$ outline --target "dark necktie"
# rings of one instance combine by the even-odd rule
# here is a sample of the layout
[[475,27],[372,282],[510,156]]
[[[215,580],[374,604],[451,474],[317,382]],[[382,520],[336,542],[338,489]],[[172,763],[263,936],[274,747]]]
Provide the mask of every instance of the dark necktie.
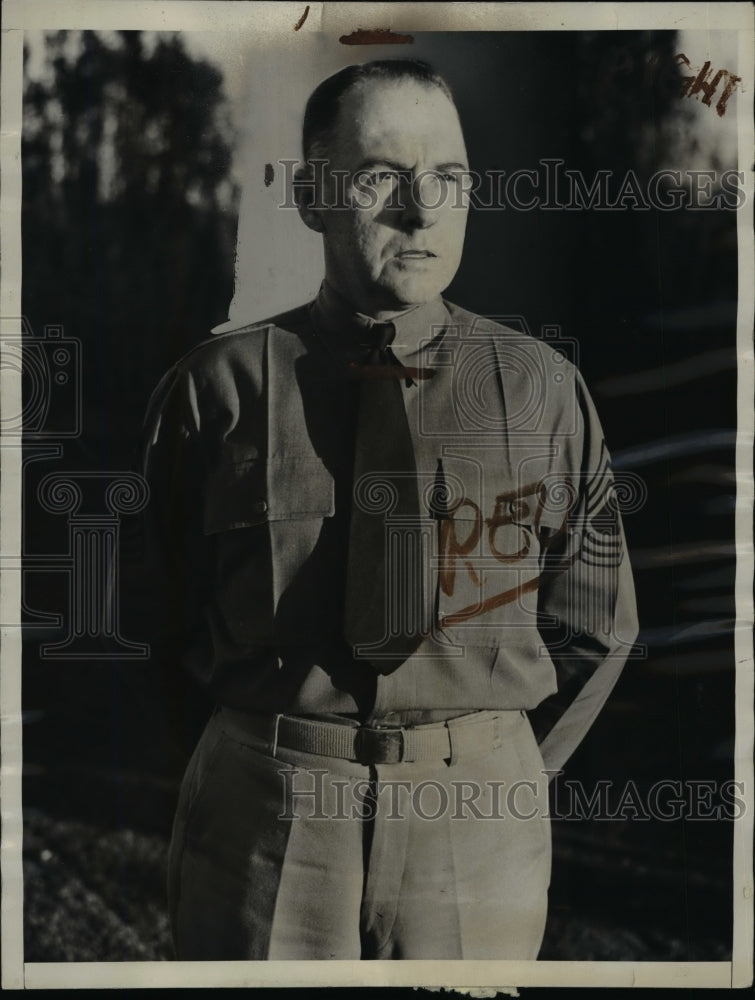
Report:
[[393,324],[375,324],[370,331],[374,339],[363,364],[351,366],[354,374],[361,382],[355,448],[352,503],[343,633],[360,657],[369,659],[381,674],[395,670],[418,646],[422,637],[422,578],[419,506],[415,456],[403,395],[406,373],[388,346],[396,333]]

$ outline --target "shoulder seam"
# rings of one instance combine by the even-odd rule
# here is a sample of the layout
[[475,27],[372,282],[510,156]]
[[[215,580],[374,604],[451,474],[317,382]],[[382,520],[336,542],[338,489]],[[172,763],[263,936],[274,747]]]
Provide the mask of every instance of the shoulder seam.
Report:
[[[189,350],[173,363],[172,368],[177,369],[181,367],[197,353],[229,339],[244,335],[256,334],[263,335],[279,328],[277,321],[307,308],[307,304],[287,311],[269,319],[247,324],[235,329],[224,332],[204,339]],[[285,329],[280,328],[282,333],[289,333]]]

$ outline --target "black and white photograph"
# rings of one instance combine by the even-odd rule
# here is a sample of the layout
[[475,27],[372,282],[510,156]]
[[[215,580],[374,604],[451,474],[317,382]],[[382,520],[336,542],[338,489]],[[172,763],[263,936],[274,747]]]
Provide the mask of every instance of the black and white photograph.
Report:
[[377,986],[503,990],[561,986],[742,987],[753,984],[753,104],[755,17],[751,4],[335,4],[120,0],[64,5],[7,0],[3,28],[0,340],[0,586],[2,741],[2,987]]

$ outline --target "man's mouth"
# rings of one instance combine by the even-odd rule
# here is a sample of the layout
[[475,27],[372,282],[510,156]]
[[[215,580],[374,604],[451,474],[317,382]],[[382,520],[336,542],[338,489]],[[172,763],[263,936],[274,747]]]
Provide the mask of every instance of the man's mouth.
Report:
[[417,260],[434,258],[436,255],[430,251],[424,250],[406,250],[408,251],[403,251],[397,254],[397,257],[402,260],[410,260],[415,259]]

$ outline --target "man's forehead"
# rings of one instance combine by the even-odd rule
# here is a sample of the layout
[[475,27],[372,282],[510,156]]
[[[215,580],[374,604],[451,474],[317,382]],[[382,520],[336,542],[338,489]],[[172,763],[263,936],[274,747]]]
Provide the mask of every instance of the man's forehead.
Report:
[[368,115],[371,109],[382,112],[393,111],[400,116],[412,108],[432,108],[439,110],[452,117],[459,117],[455,106],[447,94],[436,84],[416,80],[408,77],[400,80],[370,79],[358,81],[342,96],[341,109],[344,118],[353,118],[361,121]]
[[444,91],[437,85],[406,79],[402,80],[372,80],[360,81],[343,96],[337,124],[337,132],[341,138],[360,147],[362,152],[374,144],[393,140],[430,138],[434,141],[441,140],[456,147],[460,154],[464,149],[464,141],[456,107]]

